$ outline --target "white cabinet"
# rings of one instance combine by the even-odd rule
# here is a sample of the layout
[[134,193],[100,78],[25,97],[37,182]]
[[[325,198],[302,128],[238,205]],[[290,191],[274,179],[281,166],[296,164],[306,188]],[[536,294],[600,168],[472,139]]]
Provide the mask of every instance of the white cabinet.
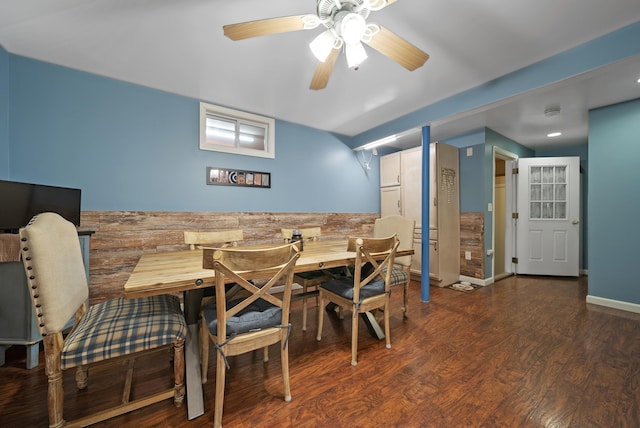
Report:
[[459,157],[457,148],[441,143],[430,143],[430,214],[429,245],[430,257],[429,261],[430,283],[443,287],[459,281],[460,263],[460,219],[459,196]]
[[421,176],[422,168],[422,147],[417,147],[381,157],[380,164],[381,216],[396,215],[401,215],[416,221],[416,225],[414,237],[414,253],[411,266],[412,273],[419,277],[421,273],[421,247],[422,243],[421,236],[422,231],[421,220],[422,180]]
[[401,178],[403,198],[402,199],[402,215],[416,221],[416,228],[421,230],[422,194],[422,148],[418,147],[400,152],[401,156]]
[[380,187],[399,186],[401,183],[401,165],[400,152],[391,154],[380,157]]
[[401,194],[401,190],[400,186],[394,186],[390,187],[381,187],[381,217],[392,215],[402,215]]

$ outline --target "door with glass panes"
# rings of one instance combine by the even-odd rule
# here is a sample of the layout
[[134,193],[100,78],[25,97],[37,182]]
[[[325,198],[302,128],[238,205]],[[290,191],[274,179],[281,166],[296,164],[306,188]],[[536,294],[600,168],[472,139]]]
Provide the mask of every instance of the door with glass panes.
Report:
[[562,276],[579,276],[579,242],[580,194],[579,157],[542,158],[522,158],[518,160],[517,189],[517,210],[518,214],[516,232],[516,254],[517,262],[514,266],[516,273],[523,274]]

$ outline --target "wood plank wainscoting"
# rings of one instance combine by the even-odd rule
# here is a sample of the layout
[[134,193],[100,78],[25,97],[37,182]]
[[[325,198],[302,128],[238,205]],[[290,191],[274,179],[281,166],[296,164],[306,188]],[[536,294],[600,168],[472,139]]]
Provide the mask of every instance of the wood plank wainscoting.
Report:
[[212,230],[243,229],[244,239],[249,243],[282,243],[281,228],[298,228],[308,226],[321,226],[323,239],[339,239],[349,235],[372,236],[374,221],[380,214],[342,213],[272,213],[208,212],[158,212],[126,211],[84,211],[81,215],[81,229],[95,231],[91,239],[90,266],[90,304],[121,295],[122,289],[142,253],[182,250],[188,249],[188,245],[184,244],[183,231],[188,230]]
[[[484,279],[484,268],[485,264],[484,249],[484,214],[481,212],[464,212],[460,214],[460,275],[480,279]],[[471,259],[466,261],[465,257],[465,251],[471,252]]]

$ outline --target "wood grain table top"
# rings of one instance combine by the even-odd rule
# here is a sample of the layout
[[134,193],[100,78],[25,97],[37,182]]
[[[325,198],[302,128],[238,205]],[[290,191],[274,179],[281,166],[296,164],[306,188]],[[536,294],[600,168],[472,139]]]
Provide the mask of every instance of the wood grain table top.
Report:
[[[128,298],[140,297],[146,295],[180,292],[214,285],[214,270],[202,268],[202,249],[190,250],[143,254],[124,286],[124,295]],[[347,239],[336,240],[305,242],[301,256],[296,264],[295,272],[303,272],[346,266],[353,263],[357,253],[347,251]],[[397,249],[396,257],[414,254],[413,249]],[[267,245],[247,246],[247,248],[269,247]]]

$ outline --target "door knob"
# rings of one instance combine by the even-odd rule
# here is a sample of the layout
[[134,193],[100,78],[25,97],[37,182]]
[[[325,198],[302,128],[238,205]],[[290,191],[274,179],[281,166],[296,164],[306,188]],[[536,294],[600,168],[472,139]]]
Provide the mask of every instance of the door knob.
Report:
[[574,220],[573,219],[572,224],[575,225],[579,224],[579,220]]

